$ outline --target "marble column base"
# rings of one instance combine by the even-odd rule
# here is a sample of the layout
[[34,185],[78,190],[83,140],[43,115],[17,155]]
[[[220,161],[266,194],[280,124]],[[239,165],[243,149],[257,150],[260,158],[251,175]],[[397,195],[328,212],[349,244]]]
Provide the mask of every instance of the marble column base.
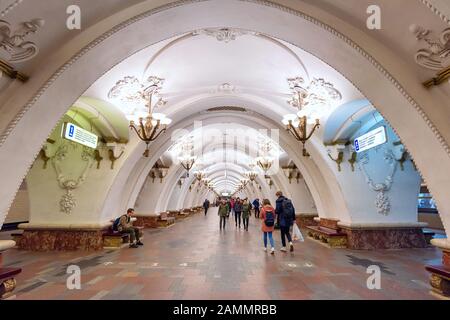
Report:
[[136,216],[136,221],[132,224],[137,227],[152,228],[157,228],[158,226],[158,224],[159,216]]
[[296,221],[297,225],[301,228],[305,228],[307,226],[317,226],[318,224],[318,222],[313,218],[318,217],[318,214],[314,213],[310,214],[306,213],[299,213],[301,214],[296,214]]
[[425,268],[430,274],[430,284],[434,292],[446,298],[450,298],[450,241],[447,239],[433,239],[431,242],[432,244],[442,250],[442,264],[430,265],[426,265]]
[[103,250],[103,229],[93,230],[67,230],[59,229],[57,230],[25,230],[20,238],[18,238],[17,245],[20,250],[41,251],[70,251],[83,250],[88,251]]
[[421,228],[414,227],[396,228],[395,227],[391,228],[388,227],[384,228],[367,229],[363,228],[355,228],[340,226],[342,232],[347,234],[347,244],[349,249],[371,250],[378,249],[414,248],[423,248],[427,247],[427,244]]

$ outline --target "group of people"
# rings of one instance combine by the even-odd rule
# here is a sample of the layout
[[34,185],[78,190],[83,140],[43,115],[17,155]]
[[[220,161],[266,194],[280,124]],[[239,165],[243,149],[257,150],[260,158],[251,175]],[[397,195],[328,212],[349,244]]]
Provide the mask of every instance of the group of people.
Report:
[[289,243],[289,250],[292,252],[294,248],[290,231],[295,221],[295,210],[291,201],[283,195],[281,191],[276,192],[277,199],[275,209],[269,199],[264,199],[261,207],[259,199],[255,199],[251,205],[248,199],[233,198],[229,199],[222,198],[218,206],[218,214],[220,218],[220,230],[225,229],[226,222],[230,215],[230,213],[234,213],[236,228],[241,228],[241,216],[243,221],[244,230],[248,231],[249,218],[251,214],[252,204],[255,212],[255,217],[261,219],[261,228],[263,235],[264,251],[267,251],[268,239],[271,246],[271,254],[275,254],[275,246],[273,236],[276,223],[279,226],[281,237],[282,246],[280,250],[286,252],[287,246],[286,238]]

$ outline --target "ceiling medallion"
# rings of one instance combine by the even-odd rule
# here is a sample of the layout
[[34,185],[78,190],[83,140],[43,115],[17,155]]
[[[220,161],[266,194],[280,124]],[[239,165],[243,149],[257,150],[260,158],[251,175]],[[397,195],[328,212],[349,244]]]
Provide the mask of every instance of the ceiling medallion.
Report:
[[25,39],[29,34],[33,34],[37,32],[39,28],[43,27],[45,23],[45,19],[33,19],[33,20],[22,22],[19,29],[13,32],[9,23],[4,20],[0,20],[0,48],[7,52],[8,56],[7,61],[13,63],[23,62],[31,59],[37,55],[39,51],[39,49],[35,43],[30,41],[26,41]]
[[208,28],[206,29],[201,29],[193,32],[193,35],[205,35],[209,36],[214,37],[219,41],[222,42],[227,43],[231,41],[236,40],[237,37],[244,35],[258,35],[258,33],[251,31],[244,30],[232,28]]

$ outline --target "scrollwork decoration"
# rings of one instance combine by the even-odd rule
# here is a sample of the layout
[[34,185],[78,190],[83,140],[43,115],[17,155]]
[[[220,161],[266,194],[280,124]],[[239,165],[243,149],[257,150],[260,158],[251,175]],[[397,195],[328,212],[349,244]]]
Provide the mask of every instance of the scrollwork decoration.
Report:
[[390,190],[393,182],[393,177],[396,171],[398,163],[392,151],[393,150],[386,150],[384,156],[385,161],[389,164],[390,168],[389,169],[388,174],[383,183],[374,183],[372,178],[369,175],[365,167],[369,162],[369,158],[367,153],[363,154],[358,162],[360,170],[362,171],[365,176],[367,184],[370,186],[373,191],[377,192],[375,203],[376,208],[378,213],[384,215],[388,215],[390,211],[391,207],[390,199],[386,193]]

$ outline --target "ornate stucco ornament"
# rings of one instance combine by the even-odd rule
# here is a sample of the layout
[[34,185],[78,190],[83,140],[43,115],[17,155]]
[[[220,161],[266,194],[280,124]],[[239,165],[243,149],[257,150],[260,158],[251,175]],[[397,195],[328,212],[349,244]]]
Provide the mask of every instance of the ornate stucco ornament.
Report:
[[374,183],[372,178],[369,175],[365,167],[369,162],[369,158],[367,153],[363,154],[358,162],[359,167],[365,176],[366,182],[370,187],[374,191],[378,193],[375,200],[375,204],[378,213],[384,215],[388,215],[390,211],[391,207],[390,199],[386,193],[390,190],[393,182],[393,177],[396,171],[398,163],[392,150],[385,150],[384,159],[389,165],[388,174],[385,179],[383,183]]
[[309,84],[301,77],[287,79],[289,86],[292,91],[292,96],[288,103],[292,106],[302,110],[303,109],[307,108],[311,109],[317,107],[325,107],[330,106],[334,102],[342,99],[341,93],[336,89],[332,83],[326,81],[322,78],[314,78]]
[[70,178],[66,176],[61,167],[62,164],[67,156],[69,152],[69,144],[64,142],[57,150],[54,157],[52,159],[52,163],[57,175],[57,180],[61,188],[66,192],[61,198],[59,203],[61,212],[68,214],[72,213],[77,204],[76,199],[73,194],[73,190],[81,186],[86,179],[89,170],[92,166],[94,160],[93,157],[93,151],[86,147],[83,147],[83,151],[81,155],[81,158],[86,164],[80,175],[76,178]]
[[236,40],[237,37],[244,35],[257,35],[258,33],[251,31],[239,29],[231,28],[206,28],[208,29],[203,29],[197,30],[193,32],[193,35],[205,35],[209,36],[214,37],[219,41],[227,43],[231,41]]
[[450,27],[443,30],[439,36],[439,37],[432,36],[432,31],[426,29],[413,23],[409,28],[410,32],[414,34],[417,40],[425,42],[427,47],[419,49],[414,56],[417,64],[428,69],[439,71],[450,66]]
[[0,20],[0,48],[7,52],[8,56],[7,61],[13,63],[23,62],[31,59],[37,55],[39,51],[38,46],[34,42],[26,41],[26,37],[30,34],[36,33],[44,24],[46,20],[40,19],[33,19],[33,20],[22,22],[19,29],[13,32],[9,23],[4,20]]

